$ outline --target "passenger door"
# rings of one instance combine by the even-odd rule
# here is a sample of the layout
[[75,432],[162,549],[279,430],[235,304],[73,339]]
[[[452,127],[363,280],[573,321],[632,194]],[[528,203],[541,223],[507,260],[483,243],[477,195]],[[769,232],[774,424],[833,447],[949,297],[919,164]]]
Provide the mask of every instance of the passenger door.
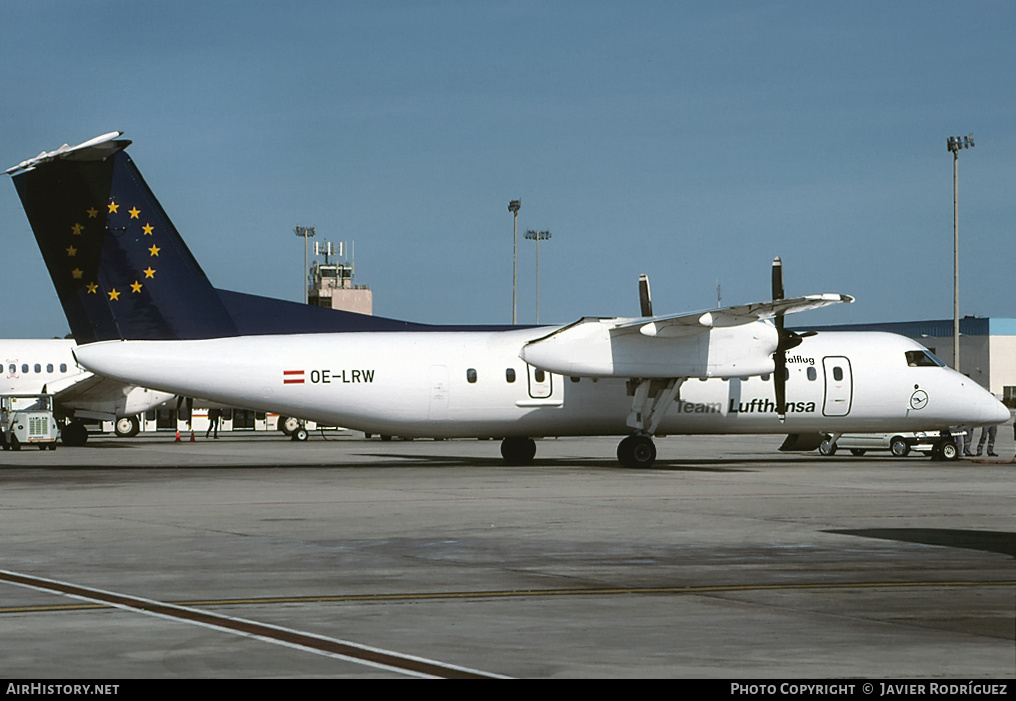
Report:
[[823,408],[823,416],[848,416],[852,403],[852,374],[849,359],[845,357],[834,356],[823,358],[823,364],[825,379],[825,398]]
[[552,374],[543,370],[538,369],[530,365],[527,365],[528,371],[529,396],[534,399],[547,399],[552,396],[553,390]]
[[430,420],[447,420],[449,399],[448,371],[446,366],[440,365],[435,365],[430,367],[430,398],[428,416]]

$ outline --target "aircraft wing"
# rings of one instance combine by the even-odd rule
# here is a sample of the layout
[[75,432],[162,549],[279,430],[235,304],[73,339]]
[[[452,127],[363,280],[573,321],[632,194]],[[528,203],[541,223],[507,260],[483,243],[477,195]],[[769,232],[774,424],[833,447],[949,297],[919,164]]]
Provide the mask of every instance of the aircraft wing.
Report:
[[54,400],[59,403],[68,403],[84,400],[108,400],[124,396],[124,390],[127,386],[121,382],[106,379],[88,372],[82,373],[47,384],[44,389],[54,396]]
[[854,301],[849,295],[829,293],[720,308],[706,311],[635,319],[615,324],[611,330],[612,335],[637,331],[646,336],[653,337],[675,337],[704,332],[711,328],[731,327],[751,323],[785,314],[820,308],[834,304]]
[[775,317],[779,322],[784,314],[818,308],[837,303],[854,301],[851,296],[839,294],[822,294],[729,307],[694,313],[629,319],[584,318],[525,345],[519,356],[528,363],[546,371],[578,377],[615,378],[742,377],[772,373],[775,368],[774,354],[780,346],[781,332],[774,323],[758,323]]
[[112,420],[118,417],[134,415],[148,410],[172,398],[174,395],[129,385],[119,381],[98,376],[88,372],[81,373],[46,385],[45,391],[53,395],[56,404],[73,410],[75,416],[80,417]]

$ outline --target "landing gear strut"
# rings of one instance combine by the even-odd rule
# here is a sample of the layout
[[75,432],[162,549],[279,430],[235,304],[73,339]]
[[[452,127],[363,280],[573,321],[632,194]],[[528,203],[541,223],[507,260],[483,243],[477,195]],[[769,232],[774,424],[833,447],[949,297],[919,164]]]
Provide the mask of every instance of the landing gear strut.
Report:
[[652,466],[658,453],[652,439],[668,410],[679,397],[680,389],[687,378],[680,377],[667,379],[636,379],[629,382],[629,394],[633,396],[632,408],[626,423],[635,433],[622,440],[617,449],[617,457],[622,466],[628,468],[647,468]]

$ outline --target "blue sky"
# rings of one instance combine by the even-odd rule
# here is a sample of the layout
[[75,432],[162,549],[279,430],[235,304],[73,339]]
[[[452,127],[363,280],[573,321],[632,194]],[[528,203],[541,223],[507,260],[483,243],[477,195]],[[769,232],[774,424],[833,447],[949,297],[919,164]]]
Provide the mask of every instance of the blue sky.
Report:
[[[715,307],[719,284],[724,305],[767,299],[771,260],[783,257],[788,295],[838,291],[856,296],[857,302],[795,317],[793,323],[847,323],[952,317],[952,160],[945,138],[974,133],[976,147],[960,154],[961,314],[1016,317],[1012,278],[1016,221],[1016,5],[1009,2],[488,2],[459,0],[342,2],[5,0],[0,6],[0,167],[116,129],[132,140],[131,155],[216,287],[302,300],[303,247],[294,226],[316,226],[318,240],[354,242],[357,281],[374,289],[375,314],[430,323],[510,323],[512,296],[512,199],[519,198],[519,323],[535,320],[535,245],[521,237],[526,229],[550,230],[554,238],[540,246],[540,321],[569,322],[583,316],[637,315],[637,275],[649,273],[657,314]],[[3,337],[52,337],[68,328],[10,178],[0,188],[0,292],[5,303]]]

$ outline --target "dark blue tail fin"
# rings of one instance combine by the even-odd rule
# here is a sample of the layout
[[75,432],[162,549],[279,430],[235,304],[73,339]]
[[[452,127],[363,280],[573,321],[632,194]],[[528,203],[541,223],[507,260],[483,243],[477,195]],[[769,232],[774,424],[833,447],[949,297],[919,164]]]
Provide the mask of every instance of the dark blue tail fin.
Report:
[[35,163],[12,176],[75,338],[81,343],[120,338],[148,339],[195,338],[236,334],[235,325],[213,288],[124,149],[130,141],[107,141],[95,147],[67,151],[66,155]]
[[76,340],[80,343],[116,339],[190,339],[266,333],[307,333],[370,330],[406,330],[420,325],[214,289],[124,148],[131,144],[116,132],[78,146],[45,153],[6,171],[11,174]]

